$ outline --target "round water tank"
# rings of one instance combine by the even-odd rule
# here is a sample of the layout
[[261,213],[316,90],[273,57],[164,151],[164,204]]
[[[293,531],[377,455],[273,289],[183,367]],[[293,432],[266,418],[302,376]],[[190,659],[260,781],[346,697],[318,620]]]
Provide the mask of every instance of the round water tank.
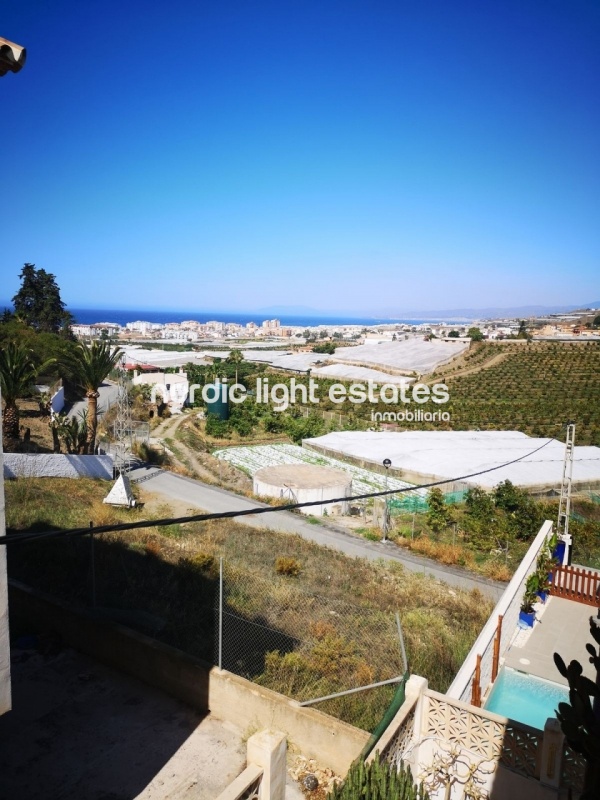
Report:
[[[299,509],[303,513],[309,515],[332,515],[348,513],[348,505],[344,498],[352,495],[352,476],[342,470],[310,464],[288,464],[261,468],[253,476],[253,490],[256,495],[281,499],[291,503],[300,503],[314,501],[322,501],[315,505]],[[331,500],[338,500],[334,504]]]

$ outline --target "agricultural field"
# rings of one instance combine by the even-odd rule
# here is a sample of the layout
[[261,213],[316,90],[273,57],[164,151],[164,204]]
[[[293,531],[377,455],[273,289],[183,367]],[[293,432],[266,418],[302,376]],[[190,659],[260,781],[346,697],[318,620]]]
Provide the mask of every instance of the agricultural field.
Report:
[[483,362],[483,368],[470,374],[453,377],[451,372],[443,377],[450,391],[450,400],[443,408],[451,414],[451,427],[456,430],[473,429],[518,430],[532,436],[564,439],[563,431],[566,421],[573,420],[576,424],[576,445],[600,445],[600,342],[576,343],[533,342],[512,349],[491,366],[485,369],[485,357],[488,352],[501,357],[501,345],[483,344],[478,350],[473,362]]
[[[276,445],[233,447],[214,451],[214,456],[230,463],[234,466],[252,476],[263,467],[287,464],[311,464],[335,468],[346,472],[352,475],[352,486],[353,494],[361,494],[373,491],[383,491],[386,486],[386,476],[343,461],[322,455],[295,445],[287,444]],[[411,487],[409,483],[390,477],[387,483],[388,489],[403,489]],[[424,499],[426,495],[426,490],[420,489],[410,493]]]

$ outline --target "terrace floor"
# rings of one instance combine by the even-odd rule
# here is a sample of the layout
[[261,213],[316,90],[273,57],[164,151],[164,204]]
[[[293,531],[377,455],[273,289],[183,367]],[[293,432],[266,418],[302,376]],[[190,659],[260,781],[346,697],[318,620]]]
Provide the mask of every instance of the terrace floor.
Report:
[[575,659],[582,664],[584,674],[595,681],[595,671],[589,660],[585,647],[588,642],[593,643],[589,627],[589,618],[597,615],[598,611],[596,607],[557,597],[548,597],[545,606],[537,605],[536,621],[532,631],[523,630],[519,631],[507,652],[504,662],[506,666],[564,685],[568,685],[566,679],[561,676],[553,661],[553,653],[558,652],[566,664]]
[[[157,690],[100,664],[84,655],[67,648],[46,657],[33,650],[12,650],[13,710],[0,717],[0,800],[23,798],[30,800],[167,800],[214,800],[244,768],[246,753],[243,732],[209,714],[204,716]],[[295,785],[288,785],[288,798],[302,796]]]

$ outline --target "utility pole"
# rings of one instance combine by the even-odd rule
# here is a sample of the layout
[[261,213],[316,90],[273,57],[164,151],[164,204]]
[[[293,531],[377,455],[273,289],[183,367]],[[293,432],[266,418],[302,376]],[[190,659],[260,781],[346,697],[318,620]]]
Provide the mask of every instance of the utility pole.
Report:
[[[383,530],[383,537],[382,542],[386,543],[388,540],[387,536],[389,523],[389,497],[386,493],[385,498],[383,524],[382,528]],[[388,487],[388,470],[392,463],[390,459],[387,458],[383,460],[383,465],[385,468],[385,490],[387,493]]]
[[573,461],[574,450],[575,424],[570,421],[567,424],[565,451],[557,524],[557,534],[558,540],[565,542],[565,549],[563,559],[563,565],[569,564],[571,559],[571,552],[572,538],[569,533],[569,524],[571,500]]

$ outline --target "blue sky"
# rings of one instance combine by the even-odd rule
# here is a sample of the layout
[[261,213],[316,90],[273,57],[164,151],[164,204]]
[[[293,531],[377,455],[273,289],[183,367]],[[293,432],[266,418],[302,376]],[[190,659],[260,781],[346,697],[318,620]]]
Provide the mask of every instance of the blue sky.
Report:
[[599,299],[600,212],[600,5],[596,0],[408,1],[264,0],[76,1],[3,0],[0,35],[27,46],[29,58],[21,73],[0,78],[3,117],[0,300],[15,294],[20,267],[26,260],[55,274],[69,306],[248,310],[274,305],[306,305],[317,309],[370,312],[590,302]]

